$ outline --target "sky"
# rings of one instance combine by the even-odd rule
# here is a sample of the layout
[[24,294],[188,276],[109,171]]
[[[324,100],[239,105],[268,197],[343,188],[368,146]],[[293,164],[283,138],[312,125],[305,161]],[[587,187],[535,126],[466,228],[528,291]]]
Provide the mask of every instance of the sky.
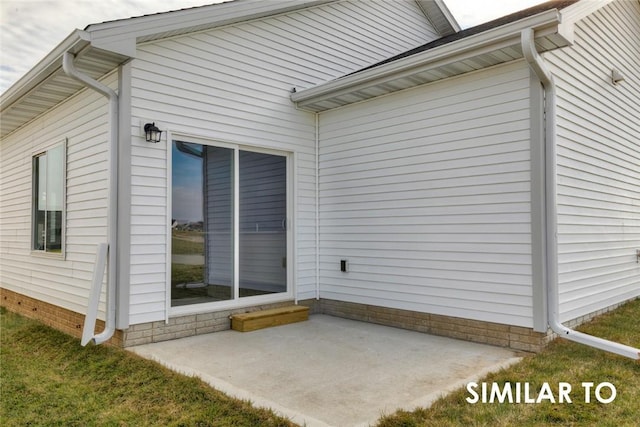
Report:
[[[72,32],[76,29],[83,29],[89,24],[153,13],[205,5],[220,1],[217,0],[45,0],[0,0],[0,93],[7,89],[32,68]],[[467,28],[542,2],[544,0],[444,0],[448,7],[462,28]]]

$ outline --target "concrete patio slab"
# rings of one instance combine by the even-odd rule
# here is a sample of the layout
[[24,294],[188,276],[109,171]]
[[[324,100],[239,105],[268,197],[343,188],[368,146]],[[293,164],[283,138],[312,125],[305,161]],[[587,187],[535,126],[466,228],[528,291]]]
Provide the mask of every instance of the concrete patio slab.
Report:
[[228,394],[252,401],[255,405],[269,407],[303,426],[364,426],[373,424],[384,414],[394,413],[399,408],[410,410],[422,406],[427,406],[441,395],[493,371],[519,360],[516,353],[507,349],[440,337],[394,328],[321,315],[312,315],[309,321],[250,332],[227,331],[138,346],[128,349],[142,356],[155,360],[176,371],[200,377],[214,387]]

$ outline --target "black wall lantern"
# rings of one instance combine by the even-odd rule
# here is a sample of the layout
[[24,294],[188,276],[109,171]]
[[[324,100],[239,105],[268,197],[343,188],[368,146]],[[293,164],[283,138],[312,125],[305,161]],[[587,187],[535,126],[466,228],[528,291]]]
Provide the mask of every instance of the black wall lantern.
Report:
[[148,142],[153,142],[155,143],[160,142],[161,138],[161,134],[162,132],[159,128],[155,126],[155,122],[151,123],[147,123],[144,125],[144,129],[147,143]]

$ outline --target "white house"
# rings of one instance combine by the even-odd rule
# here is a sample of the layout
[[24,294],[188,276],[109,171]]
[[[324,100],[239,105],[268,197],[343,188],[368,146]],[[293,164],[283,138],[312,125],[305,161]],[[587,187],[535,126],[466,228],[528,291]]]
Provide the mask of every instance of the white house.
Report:
[[[0,281],[3,305],[78,335],[91,300],[92,276],[102,279],[101,263],[108,265],[98,316],[115,329],[114,343],[124,346],[228,329],[230,314],[296,302],[318,312],[527,350],[538,350],[554,331],[590,341],[567,328],[640,295],[640,3],[636,1],[551,1],[462,32],[442,1],[238,0],[231,2],[90,25],[74,32],[2,96],[0,163]],[[160,129],[160,142],[146,141],[145,126]]]

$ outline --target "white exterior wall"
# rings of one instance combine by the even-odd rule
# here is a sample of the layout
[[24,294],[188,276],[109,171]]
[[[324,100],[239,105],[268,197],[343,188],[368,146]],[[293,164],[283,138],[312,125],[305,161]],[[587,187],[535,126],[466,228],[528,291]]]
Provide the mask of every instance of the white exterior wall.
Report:
[[[108,173],[107,169],[108,107],[106,99],[93,91],[84,90],[2,140],[0,146],[0,258],[0,285],[4,288],[80,313],[85,313],[98,243],[106,242]],[[32,157],[62,142],[68,137],[66,164],[67,169],[66,194],[66,258],[62,259],[56,255],[31,252],[32,232]],[[117,73],[113,73],[103,81],[111,87],[117,87]]]
[[[636,1],[619,1],[608,5],[578,23],[574,46],[544,55],[555,77],[558,95],[558,196],[560,311],[563,322],[640,295],[640,268],[636,258],[636,250],[640,248],[640,103],[640,3]],[[612,67],[621,72],[626,80],[616,86],[610,80]]]
[[[523,60],[323,113],[320,117],[320,243],[321,297],[326,298],[529,327],[533,326],[531,224],[530,107],[529,69]],[[349,272],[340,272],[340,259],[348,259]]]
[[138,58],[132,62],[132,135],[131,260],[130,283],[131,295],[130,324],[164,320],[168,272],[166,267],[167,227],[167,141],[152,145],[143,141],[140,135],[140,121],[152,120],[173,133],[196,135],[214,141],[269,148],[295,153],[295,179],[296,256],[295,273],[298,299],[314,298],[315,294],[315,119],[313,114],[296,110],[289,97],[293,87],[305,88],[342,75],[428,41],[436,37],[415,2],[349,2],[344,1],[138,46]]

